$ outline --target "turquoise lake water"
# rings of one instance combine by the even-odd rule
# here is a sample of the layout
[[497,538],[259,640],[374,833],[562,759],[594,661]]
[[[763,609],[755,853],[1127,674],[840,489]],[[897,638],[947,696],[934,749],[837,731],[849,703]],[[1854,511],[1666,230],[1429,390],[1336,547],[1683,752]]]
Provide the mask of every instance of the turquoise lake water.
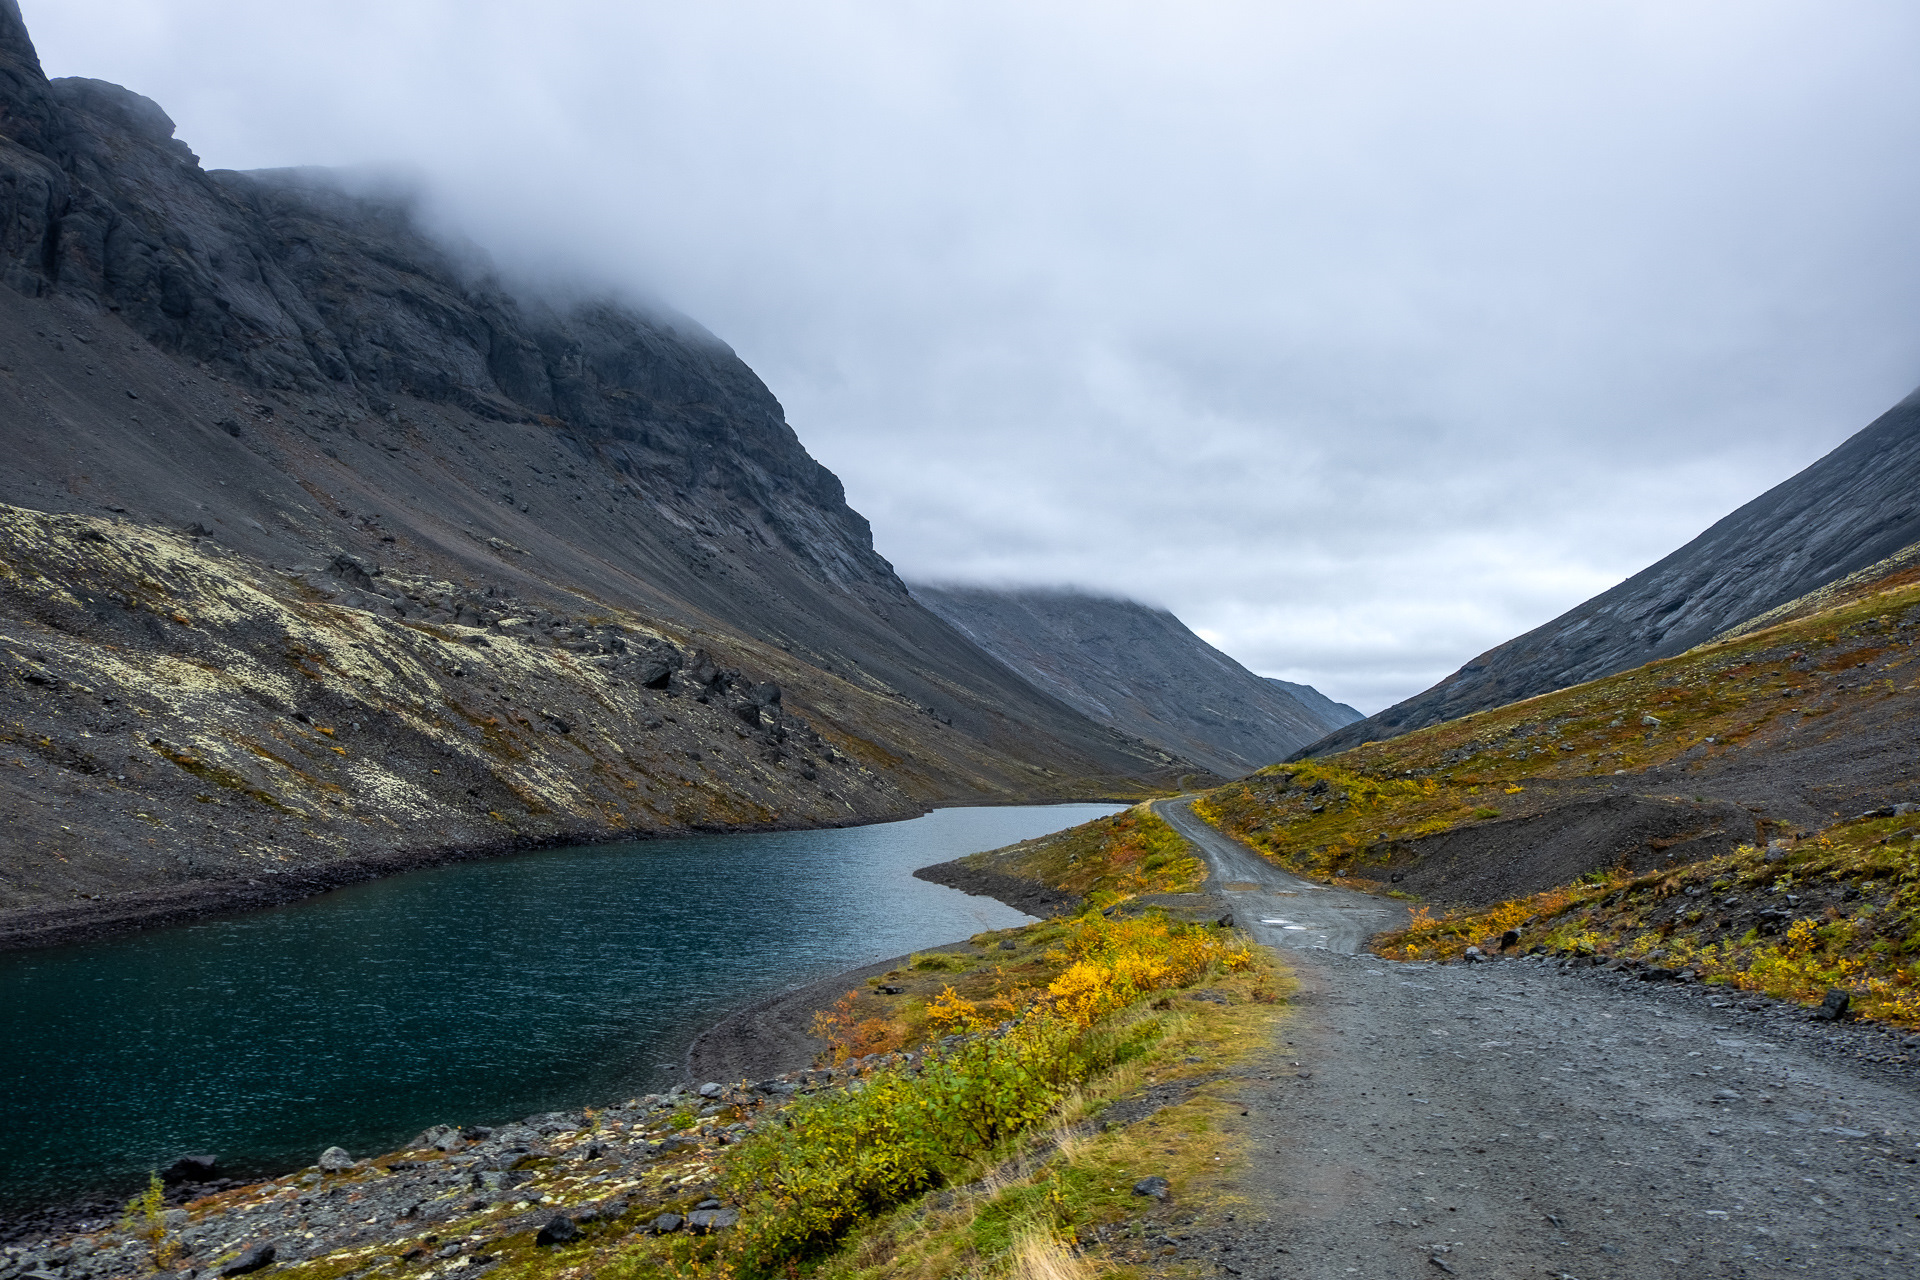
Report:
[[214,1152],[231,1173],[268,1173],[311,1163],[328,1144],[359,1154],[390,1150],[432,1123],[480,1124],[615,1100],[675,1081],[690,1038],[731,1010],[832,972],[1027,920],[1003,904],[911,879],[912,869],[1085,822],[1119,806],[1077,805],[942,809],[915,820],[839,830],[702,837],[549,850],[423,871],[341,890],[276,910],[206,920],[94,944],[0,956],[0,1209],[127,1191],[183,1153]]

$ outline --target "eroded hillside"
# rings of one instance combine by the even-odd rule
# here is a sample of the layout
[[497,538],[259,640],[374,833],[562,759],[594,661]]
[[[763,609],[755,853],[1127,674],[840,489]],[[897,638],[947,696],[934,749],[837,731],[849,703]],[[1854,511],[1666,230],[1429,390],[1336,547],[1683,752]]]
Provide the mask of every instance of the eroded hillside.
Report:
[[35,912],[29,936],[193,907],[212,884],[255,880],[238,898],[273,899],[431,856],[495,851],[531,842],[727,827],[840,824],[911,815],[920,805],[874,767],[889,755],[859,732],[903,715],[889,700],[847,685],[832,691],[747,677],[724,651],[665,634],[620,611],[564,616],[520,600],[414,576],[381,572],[345,556],[309,574],[275,573],[201,541],[121,523],[0,508],[0,655],[0,738],[10,854],[0,873],[0,910],[84,898],[62,913]]

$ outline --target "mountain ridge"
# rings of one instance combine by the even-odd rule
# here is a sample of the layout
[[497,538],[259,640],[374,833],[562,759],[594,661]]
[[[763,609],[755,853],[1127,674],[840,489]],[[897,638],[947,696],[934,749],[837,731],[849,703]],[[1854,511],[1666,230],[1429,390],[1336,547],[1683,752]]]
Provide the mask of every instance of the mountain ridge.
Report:
[[1025,680],[1093,718],[1203,764],[1222,776],[1236,776],[1271,762],[1335,725],[1359,718],[1359,713],[1306,686],[1260,677],[1197,636],[1169,611],[1129,600],[1065,588],[1000,588],[912,583],[913,595]]
[[1481,654],[1429,689],[1308,745],[1293,758],[1329,754],[1603,676],[1679,653],[1920,541],[1920,391],[1915,391],[1819,460],[1733,511],[1668,556],[1558,617]]

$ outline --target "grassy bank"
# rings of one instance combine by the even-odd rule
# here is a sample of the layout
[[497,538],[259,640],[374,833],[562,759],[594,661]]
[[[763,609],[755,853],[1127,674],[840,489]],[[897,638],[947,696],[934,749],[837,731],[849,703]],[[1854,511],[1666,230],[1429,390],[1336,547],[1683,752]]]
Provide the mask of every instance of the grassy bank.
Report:
[[1197,891],[1206,878],[1206,867],[1177,833],[1144,804],[1063,831],[959,860],[960,865],[1040,883],[1098,910],[1138,895]]

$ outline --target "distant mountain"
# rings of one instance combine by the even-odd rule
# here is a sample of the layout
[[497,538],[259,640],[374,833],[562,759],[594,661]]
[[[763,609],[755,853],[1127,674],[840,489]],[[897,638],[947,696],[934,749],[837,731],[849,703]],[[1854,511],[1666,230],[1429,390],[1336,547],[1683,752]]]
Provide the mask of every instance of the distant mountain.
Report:
[[1813,465],[1735,511],[1668,557],[1552,621],[1481,655],[1438,684],[1369,718],[1345,726],[1304,748],[1296,758],[1331,753],[1621,671],[1676,654],[1920,541],[1920,392],[1915,392]]
[[1130,601],[1065,590],[1009,590],[913,584],[913,597],[1029,682],[1094,719],[1200,763],[1228,778],[1270,763],[1361,714],[1307,686],[1259,677],[1201,639],[1169,612]]
[[1336,702],[1312,686],[1286,681],[1273,677],[1264,677],[1268,682],[1279,687],[1309,710],[1317,712],[1325,722],[1338,726],[1349,724],[1362,718],[1362,713],[1347,704]]

